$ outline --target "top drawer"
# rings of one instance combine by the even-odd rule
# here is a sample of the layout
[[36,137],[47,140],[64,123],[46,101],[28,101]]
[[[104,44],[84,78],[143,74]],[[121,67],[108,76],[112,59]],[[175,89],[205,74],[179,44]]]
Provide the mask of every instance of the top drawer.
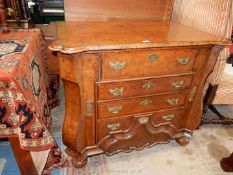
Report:
[[102,67],[102,80],[122,79],[131,78],[143,77],[161,75],[178,73],[182,73],[191,71],[193,66],[196,54],[198,49],[188,48],[174,48],[172,49],[158,49],[142,50],[126,51],[122,51],[108,52],[103,54]]

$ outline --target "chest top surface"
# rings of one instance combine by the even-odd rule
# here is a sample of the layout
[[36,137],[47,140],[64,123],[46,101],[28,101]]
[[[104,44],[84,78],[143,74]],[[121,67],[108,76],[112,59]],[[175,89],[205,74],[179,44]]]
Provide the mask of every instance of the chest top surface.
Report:
[[54,43],[50,45],[50,49],[55,51],[59,51],[65,53],[75,53],[89,51],[109,50],[114,49],[130,49],[141,48],[158,47],[181,46],[208,45],[210,44],[225,45],[229,44],[229,39],[219,36],[214,35],[204,32],[195,29],[187,26],[176,23],[170,22],[162,22],[140,21],[125,21],[110,21],[88,22],[58,22],[55,24],[57,29],[57,35],[58,39]]

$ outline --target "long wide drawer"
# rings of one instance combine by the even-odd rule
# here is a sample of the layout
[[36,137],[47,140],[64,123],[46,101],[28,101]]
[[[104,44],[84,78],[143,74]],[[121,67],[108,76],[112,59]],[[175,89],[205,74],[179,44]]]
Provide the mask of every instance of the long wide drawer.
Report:
[[186,48],[176,48],[174,49],[152,49],[148,50],[126,51],[121,51],[109,52],[103,53],[102,66],[102,80],[122,79],[129,78],[133,78],[151,76],[170,74],[187,72],[192,70],[197,50],[198,49]]
[[97,94],[98,100],[103,100],[120,99],[130,97],[148,95],[155,94],[172,92],[176,91],[187,90],[189,89],[192,81],[192,75],[183,75],[181,76],[171,77],[161,78],[147,79],[139,80],[127,81],[123,81],[111,83],[98,83],[97,86],[98,96]]
[[98,102],[98,117],[101,118],[107,118],[120,116],[133,114],[145,112],[150,111],[154,111],[158,110],[175,108],[183,106],[187,95],[187,92],[180,92],[178,93],[174,93],[161,95],[157,95],[145,97],[135,98],[133,99],[121,100],[106,102]]
[[162,111],[144,114],[142,115],[129,116],[123,117],[118,117],[110,119],[98,119],[97,124],[97,138],[98,142],[100,141],[110,133],[113,132],[117,132],[122,131],[124,132],[132,128],[135,123],[135,119],[142,123],[140,124],[145,124],[145,122],[150,122],[155,126],[161,123],[165,123],[168,122],[172,124],[178,129],[182,126],[182,122],[183,118],[184,110],[183,108],[179,108],[180,109]]

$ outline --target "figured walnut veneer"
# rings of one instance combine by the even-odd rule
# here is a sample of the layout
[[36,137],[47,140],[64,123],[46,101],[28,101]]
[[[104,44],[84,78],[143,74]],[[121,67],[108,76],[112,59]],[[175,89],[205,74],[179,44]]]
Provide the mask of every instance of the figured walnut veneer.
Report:
[[213,69],[220,50],[230,43],[227,39],[196,30],[176,23],[141,21],[110,21],[106,22],[67,22],[57,23],[58,40],[49,46],[51,50],[58,52],[60,71],[65,90],[66,108],[63,132],[63,141],[67,148],[67,153],[73,158],[72,163],[78,167],[85,165],[88,156],[103,153],[110,155],[120,152],[128,152],[152,146],[159,143],[167,143],[171,139],[175,139],[180,145],[187,145],[192,136],[192,131],[199,126],[202,114],[202,97],[203,87],[207,77]]

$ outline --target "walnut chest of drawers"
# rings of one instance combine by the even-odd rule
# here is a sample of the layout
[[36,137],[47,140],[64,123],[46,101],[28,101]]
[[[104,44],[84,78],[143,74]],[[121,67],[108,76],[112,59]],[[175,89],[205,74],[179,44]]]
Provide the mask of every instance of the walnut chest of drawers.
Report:
[[66,107],[63,134],[63,142],[67,147],[66,151],[72,158],[75,166],[80,167],[85,164],[88,156],[103,153],[110,155],[120,152],[127,152],[152,146],[159,143],[167,143],[171,139],[175,139],[181,145],[187,144],[191,138],[193,130],[199,126],[202,113],[202,95],[203,87],[207,77],[213,68],[220,50],[229,43],[227,39],[208,34],[176,23],[166,22],[112,21],[106,22],[63,22],[57,23],[58,35],[58,40],[50,45],[50,49],[58,53],[61,77],[64,84]]

